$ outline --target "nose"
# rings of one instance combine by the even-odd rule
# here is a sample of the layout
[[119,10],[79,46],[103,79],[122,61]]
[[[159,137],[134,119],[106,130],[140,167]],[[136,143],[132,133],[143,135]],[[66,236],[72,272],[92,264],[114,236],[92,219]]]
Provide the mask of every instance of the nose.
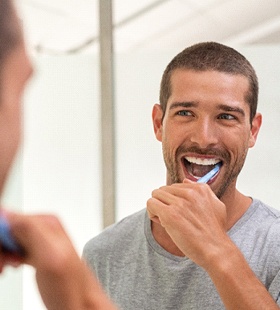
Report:
[[198,120],[192,131],[191,137],[190,139],[193,144],[195,144],[202,149],[206,148],[210,146],[216,145],[218,141],[218,130],[213,122],[212,122],[208,119]]

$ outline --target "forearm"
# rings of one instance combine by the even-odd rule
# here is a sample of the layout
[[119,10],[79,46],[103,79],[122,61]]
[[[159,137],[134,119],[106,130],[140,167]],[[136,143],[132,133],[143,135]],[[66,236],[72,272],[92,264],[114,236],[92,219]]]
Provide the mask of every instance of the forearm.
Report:
[[81,264],[77,263],[76,267],[71,265],[71,268],[64,268],[61,270],[56,269],[52,274],[45,270],[37,270],[36,277],[39,289],[43,300],[48,310],[58,310],[62,309],[67,310],[77,309],[82,310],[100,310],[104,309],[109,310],[116,310],[116,308],[107,297],[87,266],[81,260]]
[[235,309],[244,310],[268,310],[279,309],[267,290],[261,282],[257,278],[246,261],[244,257],[234,244],[229,244],[225,250],[224,248],[224,253],[213,259],[207,270],[227,310],[237,310]]

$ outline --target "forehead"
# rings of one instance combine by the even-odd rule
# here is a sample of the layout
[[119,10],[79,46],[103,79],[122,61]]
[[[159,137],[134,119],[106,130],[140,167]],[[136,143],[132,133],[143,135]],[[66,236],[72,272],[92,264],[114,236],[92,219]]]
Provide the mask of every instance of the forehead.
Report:
[[190,100],[200,102],[224,102],[231,102],[233,101],[243,103],[245,104],[247,95],[249,90],[249,82],[247,78],[242,75],[235,75],[217,71],[198,71],[182,69],[177,69],[172,73],[170,82],[171,86],[171,93],[168,102],[179,101],[188,101]]

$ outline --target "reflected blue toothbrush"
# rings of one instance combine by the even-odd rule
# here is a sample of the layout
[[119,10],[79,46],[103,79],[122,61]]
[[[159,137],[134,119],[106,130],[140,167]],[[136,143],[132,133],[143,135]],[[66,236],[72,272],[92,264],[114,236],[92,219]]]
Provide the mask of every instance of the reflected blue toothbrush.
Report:
[[217,163],[219,164],[216,164],[212,170],[205,175],[199,179],[198,179],[197,183],[206,183],[217,174],[221,166],[221,163]]
[[14,254],[16,254],[22,256],[23,254],[23,250],[20,246],[14,239],[11,234],[10,227],[9,223],[8,222],[4,217],[0,217],[0,244],[4,252],[8,252]]

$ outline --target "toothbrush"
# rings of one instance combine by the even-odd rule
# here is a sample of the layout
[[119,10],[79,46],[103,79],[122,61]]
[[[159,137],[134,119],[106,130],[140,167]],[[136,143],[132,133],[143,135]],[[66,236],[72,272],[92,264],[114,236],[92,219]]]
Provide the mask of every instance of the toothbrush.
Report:
[[13,254],[16,254],[22,256],[23,254],[23,250],[20,246],[14,239],[11,234],[10,227],[10,226],[7,220],[2,216],[1,218],[0,216],[0,244],[2,248],[3,251],[6,252]]
[[216,164],[212,170],[205,175],[203,176],[199,179],[198,179],[197,183],[206,183],[217,174],[221,166],[221,163],[217,163],[219,164]]

